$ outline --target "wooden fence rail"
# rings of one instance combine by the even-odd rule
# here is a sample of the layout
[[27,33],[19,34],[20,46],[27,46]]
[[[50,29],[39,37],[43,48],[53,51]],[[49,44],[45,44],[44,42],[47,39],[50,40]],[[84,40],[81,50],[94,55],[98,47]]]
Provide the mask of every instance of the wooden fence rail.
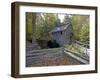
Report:
[[74,42],[84,47],[89,48],[90,47],[89,44],[86,44],[79,41],[76,41]]

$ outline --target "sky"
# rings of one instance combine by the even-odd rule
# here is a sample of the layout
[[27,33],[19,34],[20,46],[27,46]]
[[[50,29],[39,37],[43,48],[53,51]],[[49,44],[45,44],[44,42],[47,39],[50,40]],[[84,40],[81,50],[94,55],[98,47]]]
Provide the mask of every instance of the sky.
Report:
[[65,15],[66,14],[58,14],[58,16],[61,22],[63,22]]

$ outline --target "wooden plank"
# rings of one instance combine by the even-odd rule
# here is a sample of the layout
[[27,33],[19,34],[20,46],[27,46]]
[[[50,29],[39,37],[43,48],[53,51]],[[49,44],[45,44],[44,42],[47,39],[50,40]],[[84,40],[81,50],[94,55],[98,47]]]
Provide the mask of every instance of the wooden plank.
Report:
[[85,64],[89,64],[89,61],[85,59],[81,58],[83,57],[76,56],[76,55],[65,50],[64,52],[66,52],[64,53],[70,56],[74,59],[79,61]]

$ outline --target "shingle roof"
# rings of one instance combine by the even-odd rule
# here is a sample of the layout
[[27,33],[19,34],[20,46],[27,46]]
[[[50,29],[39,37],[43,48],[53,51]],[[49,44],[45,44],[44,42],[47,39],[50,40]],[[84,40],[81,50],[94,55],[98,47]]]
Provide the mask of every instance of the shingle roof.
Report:
[[66,29],[68,29],[66,28],[70,25],[69,24],[65,24],[65,25],[57,27],[55,27],[52,31],[51,29],[50,33],[56,32],[63,31]]

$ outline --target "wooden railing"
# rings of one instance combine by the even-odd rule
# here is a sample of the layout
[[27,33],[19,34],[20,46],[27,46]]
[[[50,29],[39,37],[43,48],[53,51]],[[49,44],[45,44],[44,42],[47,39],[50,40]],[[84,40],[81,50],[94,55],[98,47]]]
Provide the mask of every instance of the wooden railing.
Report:
[[84,47],[89,48],[90,47],[89,44],[86,44],[79,41],[76,41],[74,42]]
[[87,58],[81,55],[78,55],[81,53],[76,53],[71,51],[67,49],[64,49],[65,54],[66,54],[72,57],[72,58],[77,60],[83,63],[88,64],[89,62],[89,57],[87,55]]

